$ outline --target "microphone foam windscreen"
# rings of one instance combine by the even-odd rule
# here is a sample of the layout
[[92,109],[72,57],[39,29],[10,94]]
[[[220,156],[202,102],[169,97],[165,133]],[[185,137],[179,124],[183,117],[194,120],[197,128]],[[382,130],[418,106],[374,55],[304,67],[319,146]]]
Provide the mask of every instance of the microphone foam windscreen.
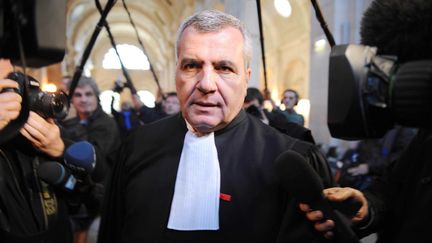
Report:
[[321,179],[318,175],[305,159],[299,154],[293,151],[287,151],[278,156],[278,157],[275,161],[275,167],[277,176],[279,180],[282,184],[285,189],[301,202],[307,203],[319,201],[323,198],[322,194],[323,186]]
[[64,156],[65,163],[80,170],[84,169],[86,173],[91,173],[95,167],[96,159],[95,151],[93,145],[86,141],[82,141],[73,144],[66,149]]
[[413,60],[428,59],[432,58],[432,1],[428,0],[374,0],[365,12],[361,22],[361,44],[378,47],[378,54],[385,55],[396,55],[399,61],[404,62]]
[[61,183],[64,178],[66,175],[66,173],[65,169],[60,163],[56,162],[46,162],[39,165],[37,172],[40,178],[44,181],[49,184],[54,185]]

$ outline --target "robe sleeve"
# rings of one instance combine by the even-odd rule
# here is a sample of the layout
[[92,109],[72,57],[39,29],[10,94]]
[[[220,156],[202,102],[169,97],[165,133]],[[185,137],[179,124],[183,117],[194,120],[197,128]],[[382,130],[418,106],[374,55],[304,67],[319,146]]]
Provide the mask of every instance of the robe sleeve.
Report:
[[315,171],[320,177],[322,181],[324,188],[327,188],[336,186],[335,180],[328,163],[325,157],[315,145],[310,144],[298,141],[293,145],[293,150],[298,152],[303,155]]

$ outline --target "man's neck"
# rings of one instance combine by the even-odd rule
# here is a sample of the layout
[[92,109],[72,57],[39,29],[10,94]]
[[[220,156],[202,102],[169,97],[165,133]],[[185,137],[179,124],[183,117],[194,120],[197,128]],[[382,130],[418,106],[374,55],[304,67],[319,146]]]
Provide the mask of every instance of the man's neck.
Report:
[[78,118],[79,116],[80,121],[84,121],[88,120],[88,117],[90,117],[92,113],[88,112],[83,112],[85,113],[78,113]]

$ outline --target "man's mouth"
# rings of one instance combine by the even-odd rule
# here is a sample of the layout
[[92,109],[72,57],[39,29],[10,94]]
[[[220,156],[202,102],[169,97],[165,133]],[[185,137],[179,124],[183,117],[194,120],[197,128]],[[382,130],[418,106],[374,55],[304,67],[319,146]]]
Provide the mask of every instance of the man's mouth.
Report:
[[204,102],[195,102],[192,104],[204,107],[217,107],[218,105],[216,103]]

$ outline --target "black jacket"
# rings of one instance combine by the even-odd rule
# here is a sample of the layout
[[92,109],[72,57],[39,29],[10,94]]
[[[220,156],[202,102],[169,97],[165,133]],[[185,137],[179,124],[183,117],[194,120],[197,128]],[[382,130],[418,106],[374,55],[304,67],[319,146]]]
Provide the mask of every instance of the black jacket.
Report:
[[65,195],[61,192],[41,181],[37,173],[38,166],[43,163],[50,163],[51,158],[48,158],[37,152],[24,137],[19,135],[5,143],[0,145],[0,242],[7,243],[54,243],[63,242],[68,243],[72,242],[72,234],[65,204]]

